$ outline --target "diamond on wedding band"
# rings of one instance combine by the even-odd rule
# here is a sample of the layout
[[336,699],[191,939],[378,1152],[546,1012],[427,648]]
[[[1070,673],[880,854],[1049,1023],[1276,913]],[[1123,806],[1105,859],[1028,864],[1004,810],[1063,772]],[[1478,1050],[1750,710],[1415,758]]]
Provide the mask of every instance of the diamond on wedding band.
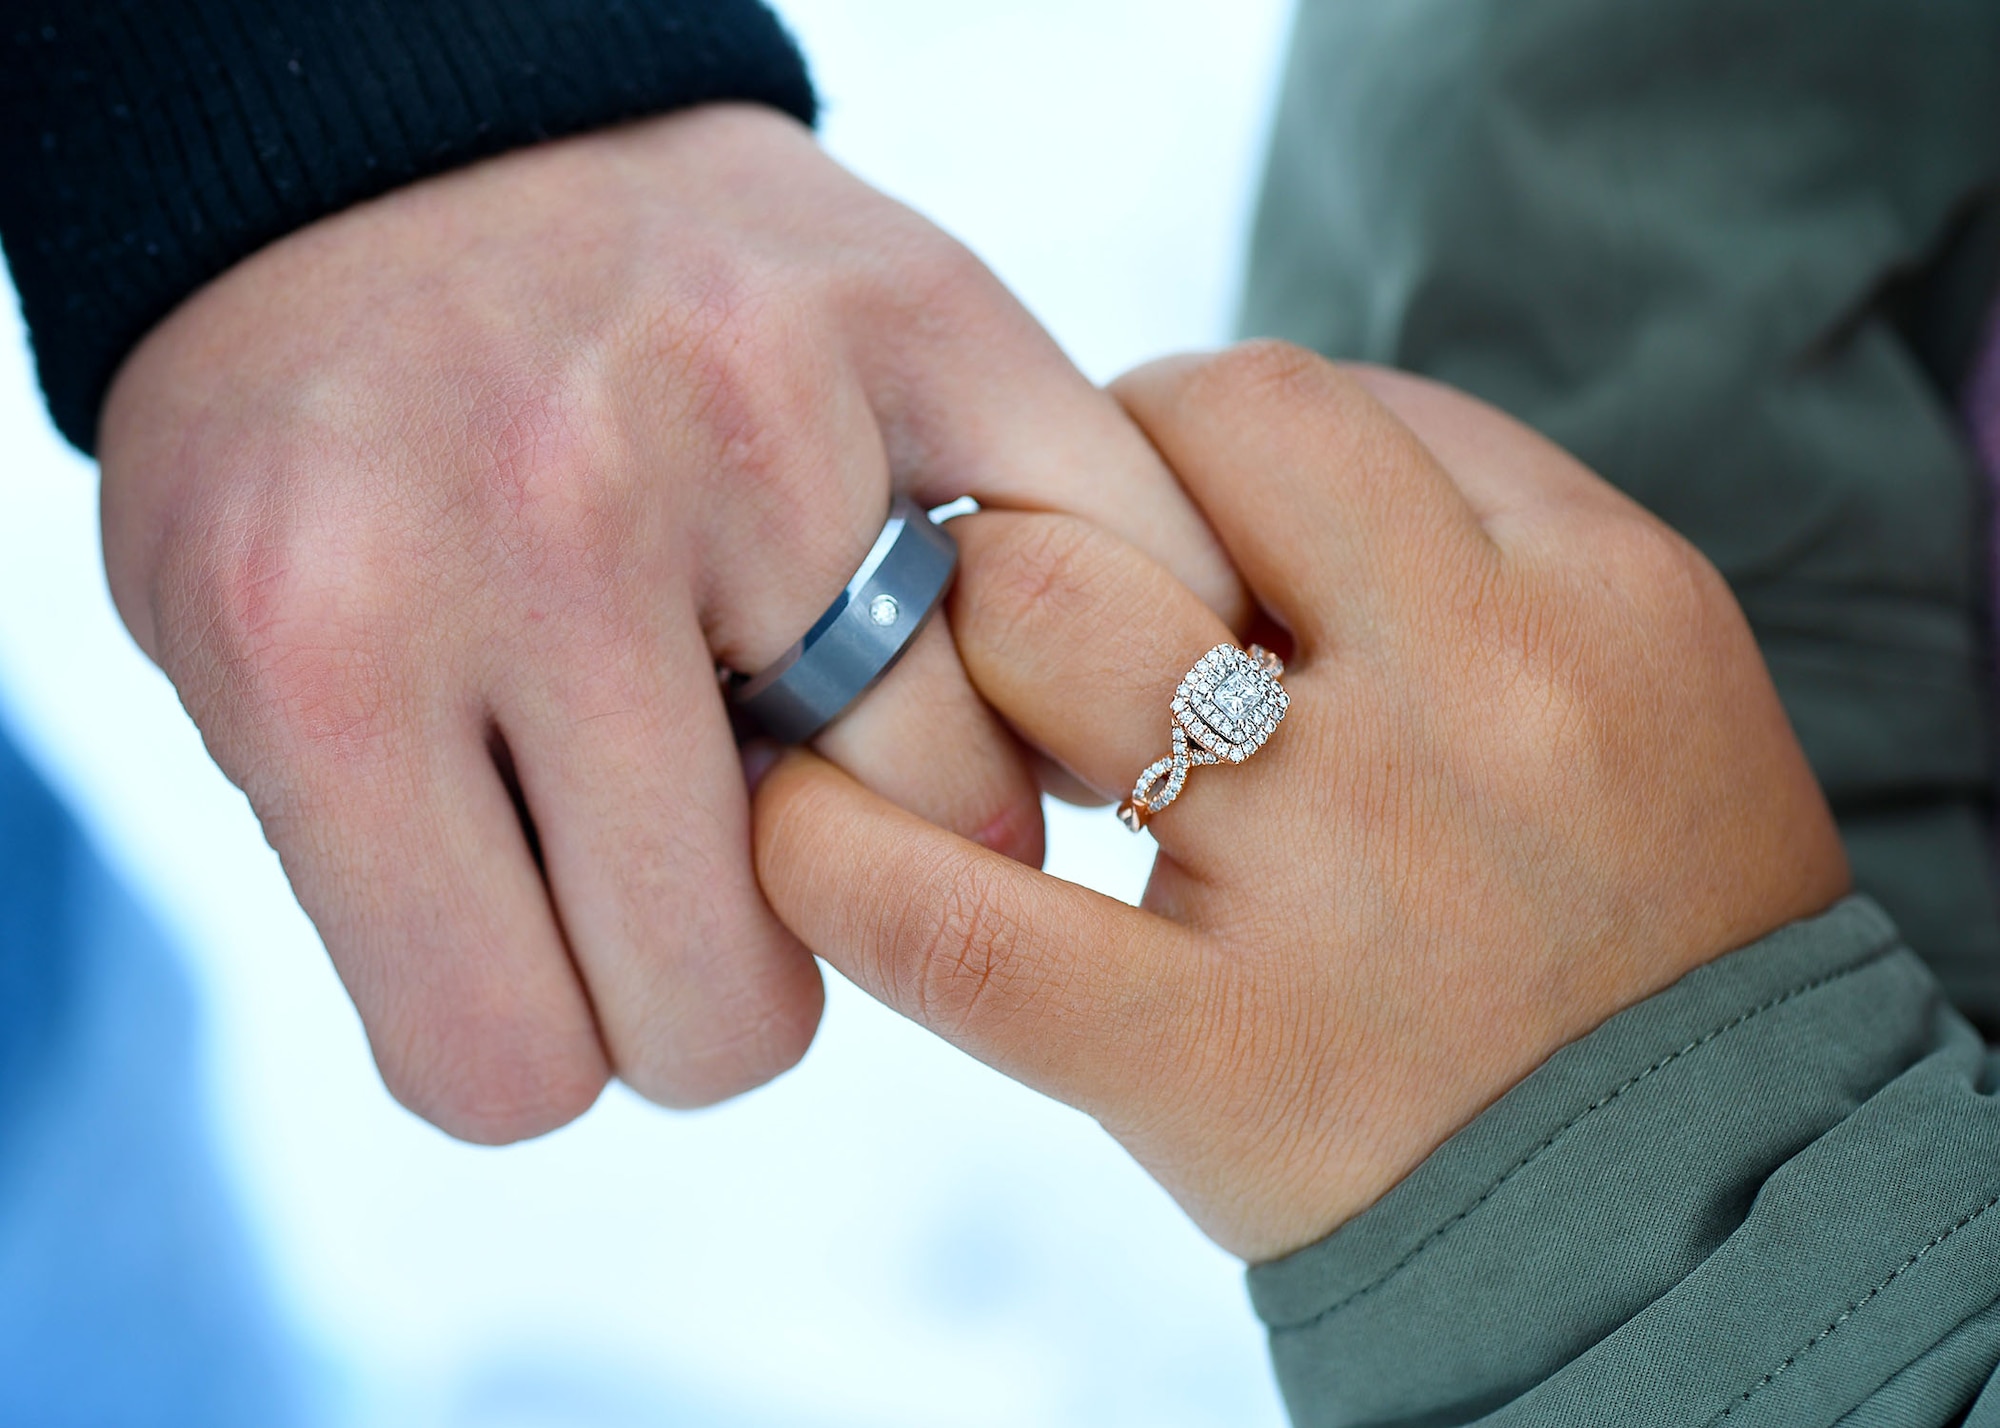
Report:
[[1280,681],[1285,666],[1277,656],[1255,644],[1246,651],[1224,643],[1207,652],[1182,680],[1172,702],[1171,754],[1149,765],[1140,775],[1130,798],[1119,806],[1118,817],[1135,833],[1179,796],[1191,768],[1199,764],[1241,763],[1265,744],[1284,716],[1290,700]]
[[723,680],[742,737],[755,731],[788,743],[806,742],[847,710],[897,662],[944,595],[956,566],[956,541],[908,497],[896,497],[879,536],[843,590],[791,648],[753,677],[728,676]]

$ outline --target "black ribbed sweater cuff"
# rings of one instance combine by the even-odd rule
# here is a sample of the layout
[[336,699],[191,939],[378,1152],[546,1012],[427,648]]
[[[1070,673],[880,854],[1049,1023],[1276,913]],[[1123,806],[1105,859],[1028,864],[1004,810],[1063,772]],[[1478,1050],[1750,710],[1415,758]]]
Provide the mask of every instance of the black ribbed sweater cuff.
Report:
[[774,16],[757,0],[0,0],[0,229],[55,424],[76,445],[93,450],[101,400],[119,363],[153,325],[202,284],[273,239],[386,190],[510,148],[707,101],[765,102],[811,122],[815,101],[802,60]]

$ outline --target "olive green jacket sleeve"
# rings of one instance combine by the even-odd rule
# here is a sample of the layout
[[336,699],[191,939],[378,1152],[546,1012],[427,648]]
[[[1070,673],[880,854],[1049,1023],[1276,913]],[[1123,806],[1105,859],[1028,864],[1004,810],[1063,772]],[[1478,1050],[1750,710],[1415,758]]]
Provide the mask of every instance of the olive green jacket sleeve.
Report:
[[1701,969],[1556,1055],[1370,1209],[1327,1240],[1250,1273],[1287,1401],[1298,1424],[1716,1425],[1943,1425],[1956,1422],[2000,1362],[2000,1121],[1988,1052],[1876,905],[1858,898]]
[[[1840,822],[1864,900],[1731,955],[1572,1045],[1445,1146],[1399,1188],[1327,1241],[1250,1274],[1288,1402],[1299,1424],[1940,1425],[1958,1422],[2000,1361],[2000,1129],[1983,1045],[1947,999],[1993,1036],[2000,1025],[2000,934],[1988,824],[1994,796],[1986,486],[1954,416],[1950,389],[1986,314],[2000,243],[2000,0],[1302,0],[1252,253],[1244,329],[1427,373],[1482,395],[1564,444],[1693,539],[1731,580]],[[2000,1428],[2000,1389],[1967,1422]]]

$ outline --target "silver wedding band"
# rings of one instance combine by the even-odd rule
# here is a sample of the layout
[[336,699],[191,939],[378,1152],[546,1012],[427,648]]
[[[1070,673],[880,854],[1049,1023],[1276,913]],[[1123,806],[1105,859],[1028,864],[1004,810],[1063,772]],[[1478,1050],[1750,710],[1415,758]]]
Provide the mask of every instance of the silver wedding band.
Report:
[[814,624],[784,655],[755,675],[731,680],[729,696],[739,716],[757,731],[786,743],[804,743],[839,717],[891,669],[936,608],[950,584],[957,562],[957,542],[914,501],[898,496],[878,538],[846,586]]

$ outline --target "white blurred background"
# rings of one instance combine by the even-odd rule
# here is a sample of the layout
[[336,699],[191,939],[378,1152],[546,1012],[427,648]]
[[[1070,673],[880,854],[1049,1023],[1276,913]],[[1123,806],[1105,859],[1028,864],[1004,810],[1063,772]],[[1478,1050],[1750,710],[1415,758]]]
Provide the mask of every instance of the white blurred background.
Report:
[[[215,771],[167,684],[130,644],[103,593],[92,470],[46,426],[9,294],[0,308],[0,712],[185,949],[201,1001],[215,1122],[253,1236],[322,1369],[329,1423],[377,1428],[621,1428],[665,1424],[702,1428],[1275,1425],[1284,1422],[1236,1264],[1209,1244],[1091,1122],[999,1078],[835,984],[822,1034],[802,1067],[773,1086],[709,1113],[666,1114],[614,1089],[581,1123],[533,1144],[495,1151],[457,1145],[400,1110],[381,1089],[353,1014],[242,799]],[[970,243],[1098,380],[1161,351],[1225,340],[1289,6],[1280,0],[780,0],[815,67],[832,152]],[[1135,899],[1151,854],[1103,813],[1053,813],[1052,870]]]

